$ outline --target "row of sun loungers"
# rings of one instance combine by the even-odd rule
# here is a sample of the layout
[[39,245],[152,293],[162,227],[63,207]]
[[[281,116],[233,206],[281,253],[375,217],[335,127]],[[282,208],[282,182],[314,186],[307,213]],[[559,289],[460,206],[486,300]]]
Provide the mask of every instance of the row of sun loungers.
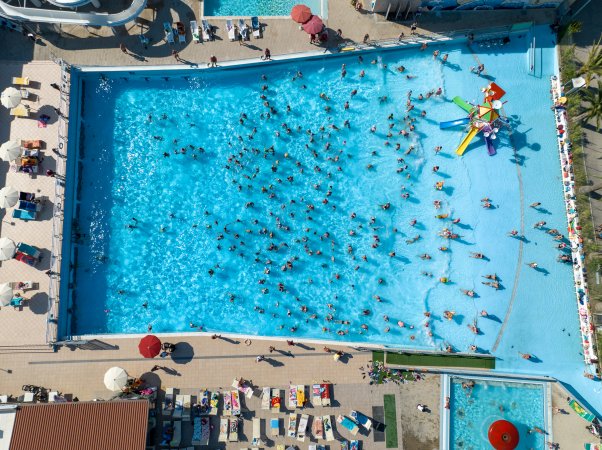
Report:
[[[250,40],[251,32],[253,37],[258,39],[262,37],[262,29],[258,17],[252,17],[250,28],[241,17],[238,21],[238,26],[235,26],[231,19],[226,20],[226,28],[230,41],[234,41],[238,39],[239,35],[246,41]],[[190,29],[193,42],[200,43],[202,38],[202,42],[208,42],[215,39],[215,27],[209,24],[208,20],[202,19],[200,28],[196,20],[190,21]],[[185,25],[181,22],[176,22],[175,26],[168,22],[164,22],[165,40],[170,44],[174,45],[177,37],[178,43],[182,44],[186,42],[186,30]]]

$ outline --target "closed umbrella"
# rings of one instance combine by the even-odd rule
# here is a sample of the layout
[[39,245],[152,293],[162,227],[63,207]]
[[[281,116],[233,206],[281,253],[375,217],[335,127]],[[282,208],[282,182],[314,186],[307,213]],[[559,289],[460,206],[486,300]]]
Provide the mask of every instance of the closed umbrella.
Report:
[[10,162],[16,159],[20,156],[21,152],[21,147],[19,142],[15,141],[10,141],[3,143],[0,147],[0,159]]
[[3,306],[7,306],[11,301],[13,297],[13,290],[9,283],[3,283],[1,284],[0,285],[0,305]]
[[152,335],[148,335],[142,338],[138,346],[140,354],[145,358],[153,358],[158,355],[161,351],[161,341],[156,336]]
[[317,15],[313,15],[309,21],[302,25],[302,28],[309,34],[316,34],[320,33],[323,29],[324,25],[321,18]]
[[7,108],[14,108],[20,104],[22,97],[20,91],[12,87],[7,87],[0,95],[0,100],[1,104]]
[[126,386],[129,377],[127,373],[123,368],[117,367],[111,367],[105,374],[104,379],[104,383],[107,388],[111,391],[115,392],[120,391]]
[[312,17],[312,13],[309,7],[305,5],[299,4],[293,7],[291,11],[291,18],[296,22],[302,24],[306,22]]
[[0,239],[0,260],[8,260],[14,257],[16,251],[16,247],[15,242],[10,239],[5,237]]
[[17,202],[19,198],[19,192],[10,186],[6,186],[0,190],[0,208],[8,208],[14,206]]

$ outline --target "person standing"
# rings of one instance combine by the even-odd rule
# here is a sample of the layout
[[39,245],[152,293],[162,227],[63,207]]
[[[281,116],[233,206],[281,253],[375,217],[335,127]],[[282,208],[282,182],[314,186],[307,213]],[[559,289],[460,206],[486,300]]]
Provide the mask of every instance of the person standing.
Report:
[[128,50],[124,43],[120,43],[120,47],[119,45],[121,51],[125,54],[129,54]]

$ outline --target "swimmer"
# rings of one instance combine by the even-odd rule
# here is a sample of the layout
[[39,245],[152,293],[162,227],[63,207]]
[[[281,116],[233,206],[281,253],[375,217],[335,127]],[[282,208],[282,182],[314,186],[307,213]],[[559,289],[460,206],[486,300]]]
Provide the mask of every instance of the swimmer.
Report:
[[539,202],[535,202],[529,205],[532,208],[536,208],[540,206],[542,204]]
[[465,295],[471,297],[471,298],[475,296],[475,292],[472,290],[460,289],[461,292]]
[[473,252],[471,252],[469,256],[475,259],[486,259],[485,255],[481,253]]
[[514,229],[508,232],[509,237],[510,236],[514,237],[518,236],[519,232],[516,230]]
[[495,274],[487,274],[483,276],[483,277],[490,280],[497,281],[498,279],[497,275]]
[[535,269],[539,266],[538,265],[536,262],[529,262],[531,263],[527,263],[528,266]]
[[546,222],[544,221],[540,221],[535,224],[534,224],[533,228],[540,228],[546,225]]

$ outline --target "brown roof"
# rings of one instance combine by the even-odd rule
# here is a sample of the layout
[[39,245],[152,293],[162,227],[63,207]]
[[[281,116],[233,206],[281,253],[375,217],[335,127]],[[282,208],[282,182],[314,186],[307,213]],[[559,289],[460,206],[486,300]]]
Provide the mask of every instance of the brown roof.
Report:
[[127,401],[85,402],[23,405],[18,407],[10,446],[10,450],[84,450],[141,450],[145,448],[148,417],[148,400],[129,400]]

